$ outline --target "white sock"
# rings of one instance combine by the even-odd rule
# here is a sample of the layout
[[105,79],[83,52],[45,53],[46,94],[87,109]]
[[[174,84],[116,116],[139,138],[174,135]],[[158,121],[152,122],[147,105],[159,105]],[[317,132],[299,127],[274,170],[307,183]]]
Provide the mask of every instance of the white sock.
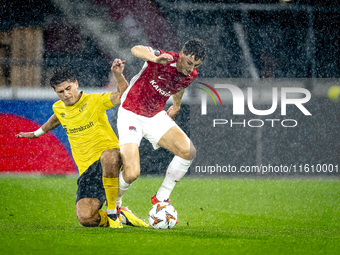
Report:
[[188,160],[175,156],[168,167],[164,180],[156,195],[156,197],[159,201],[163,201],[168,199],[171,193],[177,182],[179,182],[181,178],[185,175],[190,166],[191,162],[192,161]]
[[123,171],[121,171],[119,175],[119,188],[118,192],[116,206],[117,204],[120,208],[122,204],[122,197],[127,190],[128,190],[131,185],[131,184],[126,183],[123,177]]

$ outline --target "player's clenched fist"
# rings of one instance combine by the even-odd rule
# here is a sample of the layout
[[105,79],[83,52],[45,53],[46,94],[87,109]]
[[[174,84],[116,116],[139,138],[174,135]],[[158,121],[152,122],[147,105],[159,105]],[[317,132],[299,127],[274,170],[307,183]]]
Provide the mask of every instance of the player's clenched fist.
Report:
[[173,59],[172,55],[165,53],[161,54],[161,55],[157,57],[155,62],[158,63],[162,64],[166,64],[172,61],[173,61]]
[[118,74],[122,74],[122,73],[124,69],[125,63],[127,61],[122,61],[119,59],[115,59],[112,65],[111,70],[113,73]]

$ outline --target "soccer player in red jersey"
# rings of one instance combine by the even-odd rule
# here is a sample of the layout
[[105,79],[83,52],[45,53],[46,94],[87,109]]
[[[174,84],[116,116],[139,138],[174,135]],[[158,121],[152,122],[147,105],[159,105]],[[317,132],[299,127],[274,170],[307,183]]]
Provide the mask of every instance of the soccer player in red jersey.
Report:
[[[195,148],[187,136],[173,120],[180,109],[182,97],[186,88],[194,81],[198,73],[198,67],[204,59],[205,55],[205,41],[198,39],[192,39],[186,42],[182,50],[179,54],[143,46],[136,46],[131,49],[133,55],[146,61],[140,72],[132,79],[128,88],[122,96],[118,116],[118,126],[120,150],[124,168],[119,177],[119,191],[117,199],[117,203],[121,200],[122,196],[132,183],[140,174],[139,144],[143,137],[149,140],[155,149],[162,147],[172,152],[175,156],[168,167],[165,178],[160,188],[150,201],[154,204],[161,201],[169,201],[169,196],[175,185],[186,173],[196,152]],[[173,98],[173,104],[165,113],[164,106],[171,95]]]

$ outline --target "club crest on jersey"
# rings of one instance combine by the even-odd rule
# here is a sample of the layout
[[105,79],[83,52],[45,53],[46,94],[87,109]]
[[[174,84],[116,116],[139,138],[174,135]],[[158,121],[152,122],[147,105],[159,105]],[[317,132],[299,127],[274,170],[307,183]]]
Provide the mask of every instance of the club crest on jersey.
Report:
[[154,54],[155,56],[159,56],[161,54],[159,50],[154,50]]
[[79,112],[82,112],[87,105],[87,103],[86,103],[79,108]]
[[172,96],[171,95],[170,92],[166,92],[160,88],[157,84],[155,80],[151,80],[150,82],[152,85],[156,90],[157,91],[162,95],[168,97]]
[[129,130],[131,131],[135,131],[136,133],[137,129],[133,126],[129,126]]

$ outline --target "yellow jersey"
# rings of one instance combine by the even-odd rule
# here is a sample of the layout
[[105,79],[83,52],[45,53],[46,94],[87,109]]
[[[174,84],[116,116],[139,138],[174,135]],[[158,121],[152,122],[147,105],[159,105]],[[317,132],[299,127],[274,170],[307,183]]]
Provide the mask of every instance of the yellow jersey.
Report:
[[96,161],[100,159],[101,154],[106,150],[116,148],[114,149],[119,149],[119,144],[118,139],[109,122],[105,111],[115,106],[111,102],[110,97],[111,93],[102,93],[86,94],[81,91],[82,95],[78,102],[71,106],[67,106],[60,100],[53,105],[53,110],[67,134],[71,146],[72,154],[79,171],[79,176],[91,165]]

